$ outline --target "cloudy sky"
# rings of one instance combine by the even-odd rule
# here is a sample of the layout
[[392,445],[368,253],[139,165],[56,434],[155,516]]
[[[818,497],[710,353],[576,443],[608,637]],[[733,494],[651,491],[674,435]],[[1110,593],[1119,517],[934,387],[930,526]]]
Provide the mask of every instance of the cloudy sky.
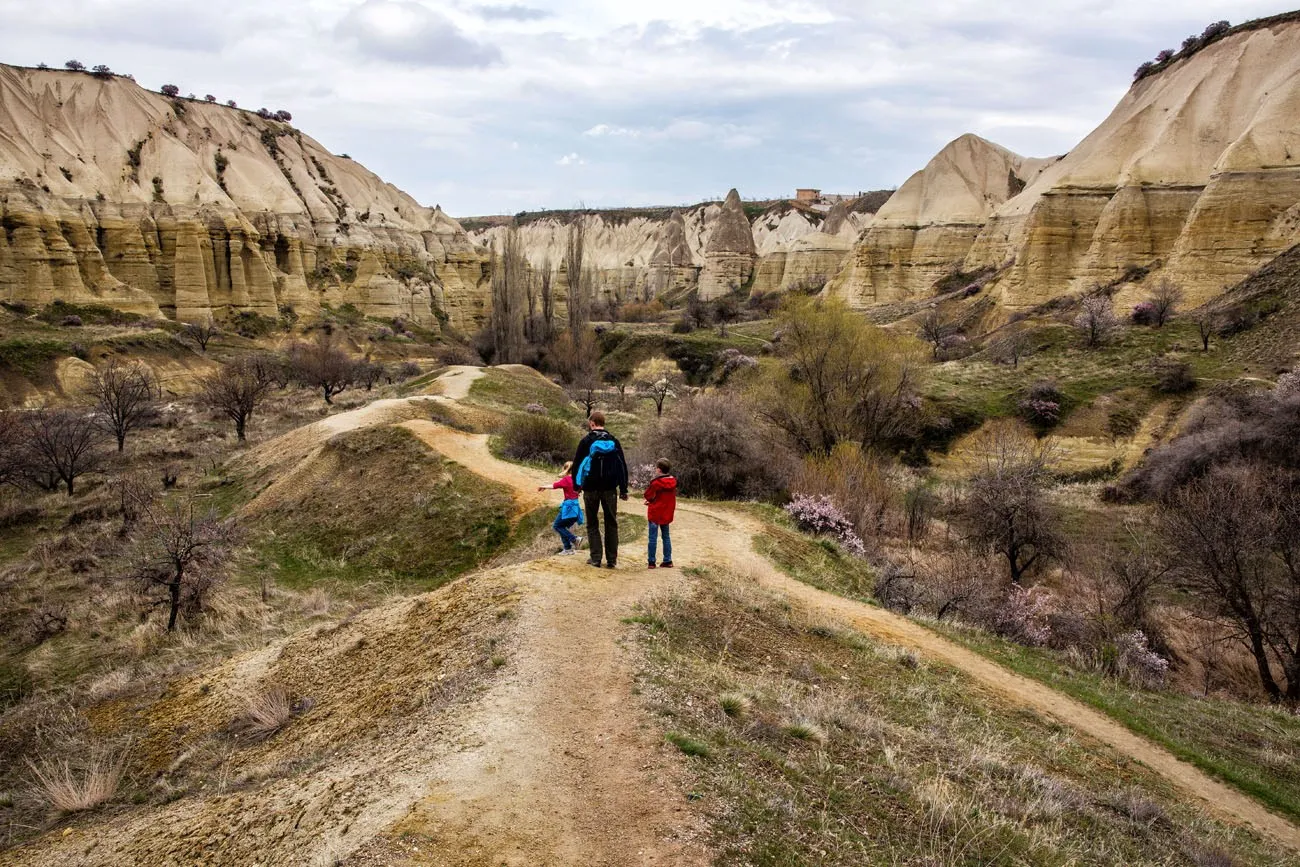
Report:
[[154,89],[170,81],[186,91],[292,112],[297,126],[335,152],[346,152],[420,200],[461,216],[555,207],[690,203],[723,195],[733,185],[748,199],[789,195],[797,185],[839,192],[896,187],[953,137],[972,131],[1028,156],[1065,152],[1102,120],[1126,90],[1136,65],[1217,19],[1240,21],[1287,10],[1280,0],[538,0],[224,0],[0,0],[0,61],[21,64],[104,63]]

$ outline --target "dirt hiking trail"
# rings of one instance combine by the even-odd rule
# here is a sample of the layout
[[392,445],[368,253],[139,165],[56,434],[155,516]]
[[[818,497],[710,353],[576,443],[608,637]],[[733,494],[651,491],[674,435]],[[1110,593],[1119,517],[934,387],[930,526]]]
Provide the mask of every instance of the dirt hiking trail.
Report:
[[[705,817],[688,798],[687,760],[665,741],[634,687],[634,655],[622,648],[637,601],[688,590],[692,579],[681,570],[645,570],[644,538],[622,545],[618,570],[594,569],[581,557],[547,557],[472,573],[430,594],[394,600],[336,624],[312,627],[176,682],[170,698],[147,710],[156,718],[169,707],[189,726],[199,711],[214,719],[228,718],[227,697],[270,672],[297,679],[327,701],[260,747],[267,762],[284,761],[300,742],[311,756],[327,742],[336,752],[315,771],[223,793],[198,793],[146,812],[90,817],[0,857],[0,863],[49,867],[113,864],[342,864],[351,867],[515,867],[704,865],[710,863]],[[764,524],[738,509],[683,500],[677,510],[674,554],[681,565],[724,565],[816,615],[955,667],[1018,705],[1060,721],[1160,773],[1218,817],[1248,825],[1300,852],[1298,828],[1080,703],[1013,673],[884,609],[832,595],[791,579],[753,550]],[[537,491],[552,475],[493,458],[486,436],[463,433],[421,418],[423,400],[463,401],[481,369],[452,367],[430,390],[441,394],[376,403],[317,422],[258,447],[245,458],[255,467],[276,468],[277,480],[249,505],[252,510],[309,470],[309,458],[337,433],[375,425],[400,424],[441,455],[513,490],[519,512],[558,503],[559,493]],[[391,714],[382,709],[399,699],[417,709]],[[624,507],[643,513],[635,498]]]
[[[551,760],[593,754],[623,765],[643,765],[646,760],[603,750],[605,742],[647,743],[630,707],[629,672],[613,649],[618,615],[644,594],[668,588],[663,570],[643,571],[643,541],[622,546],[618,573],[592,569],[582,557],[536,561],[526,568],[549,587],[541,610],[534,613],[543,632],[524,630],[538,643],[528,666],[528,688],[508,699],[501,695],[483,719],[497,731],[509,730],[526,718],[562,740],[545,749],[533,728],[528,749],[550,753]],[[917,623],[877,607],[824,592],[787,576],[754,551],[753,538],[764,531],[762,523],[735,510],[685,502],[678,507],[675,559],[690,565],[718,561],[746,569],[763,587],[786,596],[809,611],[843,623],[883,641],[917,650],[927,657],[955,667],[1014,702],[1062,722],[1144,764],[1196,798],[1210,812],[1232,822],[1246,824],[1300,852],[1300,829],[1245,795],[1221,783],[1106,716],[1038,682],[1012,672],[932,632]],[[606,789],[569,788],[570,776],[549,776],[547,780],[527,779],[517,765],[504,773],[491,761],[509,756],[516,763],[522,758],[499,744],[477,759],[467,756],[447,786],[441,821],[519,829],[518,818],[490,808],[466,817],[466,797],[539,786],[552,790],[546,800],[533,800],[528,810],[542,804],[561,813],[573,806],[594,811],[589,829],[600,829],[628,814],[620,800],[629,796],[597,763],[588,769]],[[444,455],[510,487],[528,504],[554,501],[534,489],[552,479],[536,471],[497,460],[488,453],[487,437],[464,434],[427,422],[411,421],[403,424]],[[623,863],[659,863],[652,854]],[[603,709],[610,718],[592,717],[591,708]],[[678,856],[670,863],[691,863]]]

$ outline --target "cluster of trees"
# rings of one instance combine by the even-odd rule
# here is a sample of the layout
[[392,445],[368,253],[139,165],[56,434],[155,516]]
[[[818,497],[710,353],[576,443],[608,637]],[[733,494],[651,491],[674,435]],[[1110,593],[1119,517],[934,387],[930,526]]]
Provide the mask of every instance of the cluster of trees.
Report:
[[71,496],[80,477],[99,468],[105,459],[106,443],[111,440],[121,453],[129,434],[152,422],[156,416],[161,393],[157,379],[149,368],[139,363],[128,363],[112,359],[90,376],[86,385],[84,405],[0,413],[0,483],[51,490],[62,487]]
[[1171,49],[1159,51],[1153,60],[1142,63],[1134,73],[1135,81],[1140,80],[1162,68],[1175,59],[1190,56],[1210,44],[1228,34],[1232,29],[1229,20],[1220,20],[1207,26],[1201,34],[1193,34],[1186,38],[1177,52]]

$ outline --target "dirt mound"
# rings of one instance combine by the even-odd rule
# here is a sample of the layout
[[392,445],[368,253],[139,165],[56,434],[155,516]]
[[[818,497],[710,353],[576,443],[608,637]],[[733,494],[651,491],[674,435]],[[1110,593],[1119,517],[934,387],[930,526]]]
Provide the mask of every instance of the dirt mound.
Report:
[[511,491],[433,452],[403,427],[379,426],[338,434],[246,506],[242,516],[253,525],[281,567],[280,581],[293,585],[314,582],[313,558],[348,564],[344,573],[360,581],[394,580],[431,588],[485,561],[508,540],[514,507]]
[[[158,806],[120,810],[70,824],[65,831],[6,855],[6,865],[194,864],[221,865],[331,863],[401,817],[425,792],[424,768],[471,736],[455,722],[455,715],[498,670],[492,654],[508,652],[520,590],[507,575],[491,574],[452,585],[437,593],[395,602],[337,623],[314,628],[266,648],[238,655],[213,669],[175,683],[156,701],[117,701],[101,707],[91,718],[98,735],[135,734],[131,775],[140,781],[159,774],[138,796]],[[231,733],[247,696],[271,689],[286,689],[298,710],[283,729],[260,743]]]

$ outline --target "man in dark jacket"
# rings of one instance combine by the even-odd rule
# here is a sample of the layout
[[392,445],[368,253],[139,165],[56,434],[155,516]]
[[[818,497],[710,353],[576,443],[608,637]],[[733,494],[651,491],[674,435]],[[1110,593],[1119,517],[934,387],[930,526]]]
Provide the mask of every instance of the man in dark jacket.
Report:
[[579,442],[570,471],[583,494],[589,529],[590,565],[601,567],[602,545],[601,526],[597,519],[597,509],[604,510],[604,556],[608,568],[615,568],[618,557],[617,501],[628,499],[628,470],[622,448],[616,439],[604,429],[605,419],[603,412],[593,411],[587,423],[590,432]]

